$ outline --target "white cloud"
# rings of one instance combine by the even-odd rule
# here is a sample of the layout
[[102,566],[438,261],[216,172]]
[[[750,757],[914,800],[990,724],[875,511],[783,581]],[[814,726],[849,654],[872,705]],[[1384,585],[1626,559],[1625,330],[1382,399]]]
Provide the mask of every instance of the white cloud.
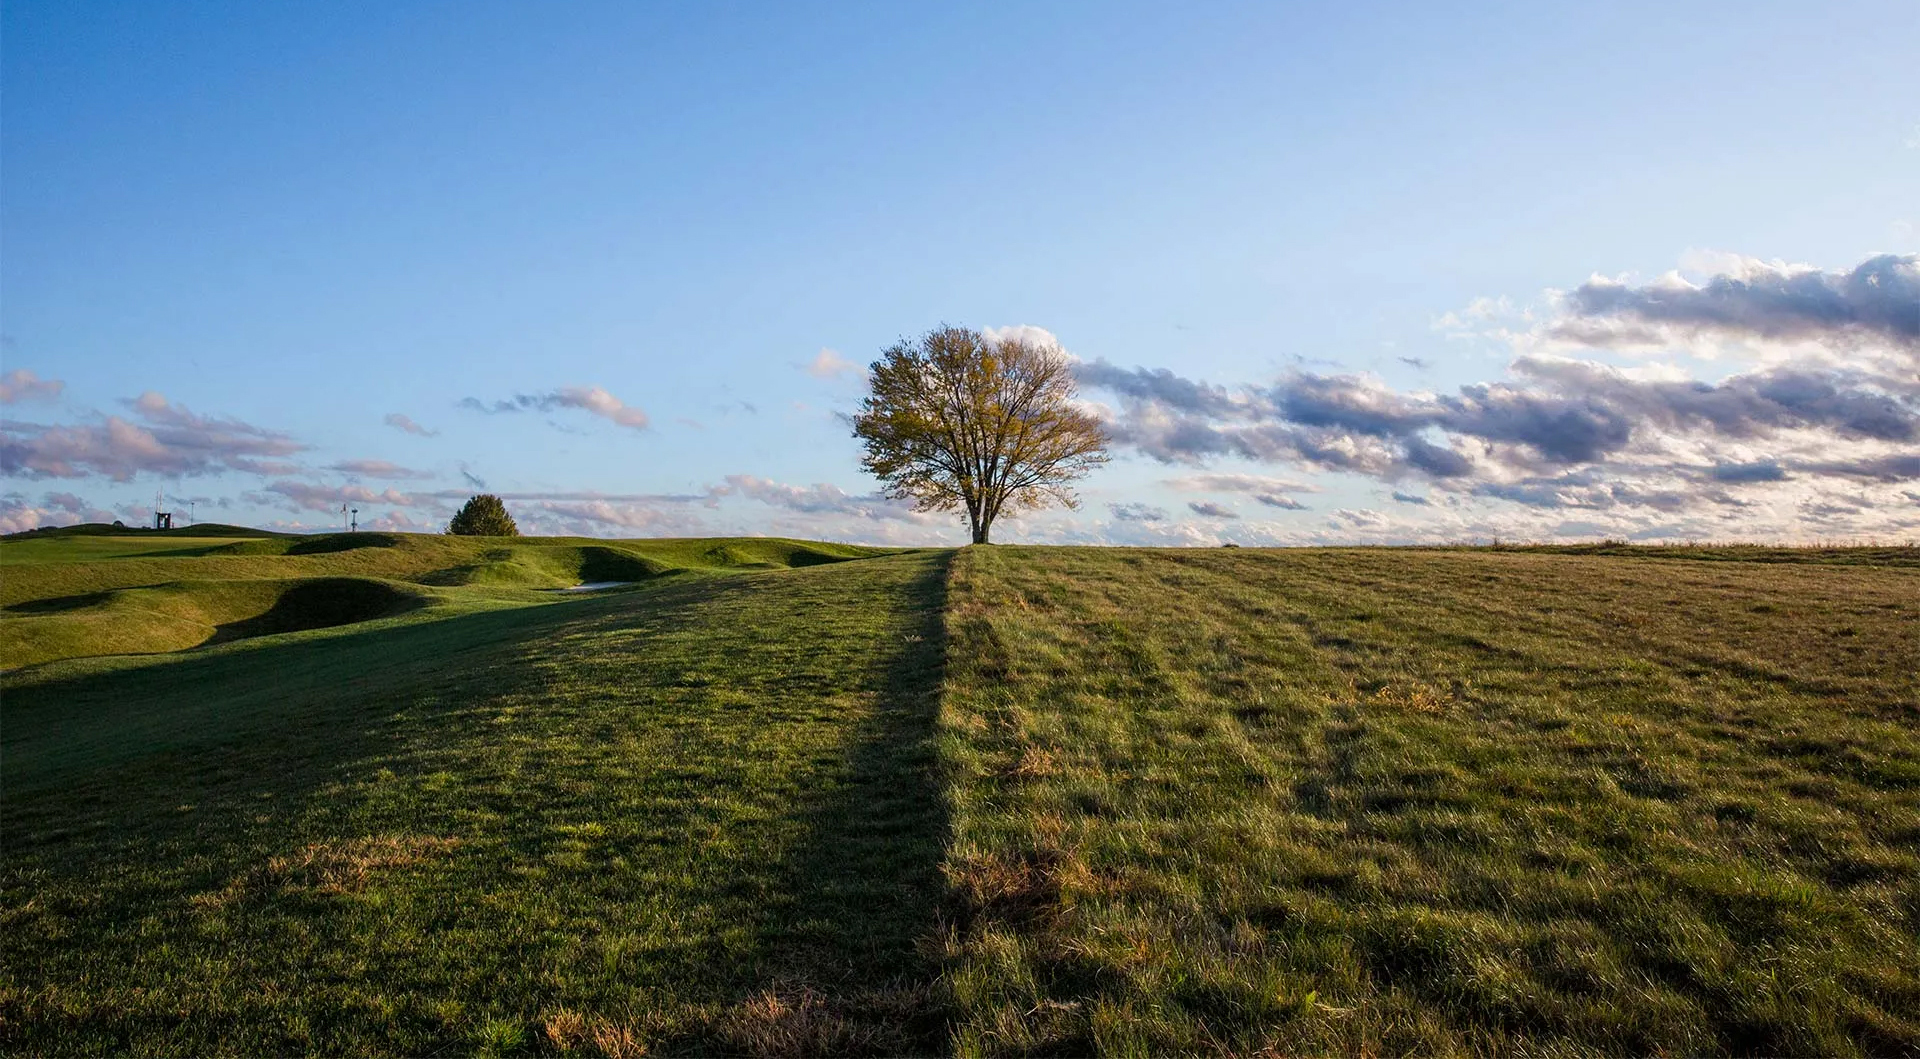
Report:
[[812,361],[802,367],[807,374],[820,379],[834,379],[849,373],[861,370],[859,365],[829,348],[822,347]]
[[1056,335],[1045,328],[1026,324],[1017,324],[1004,327],[980,329],[982,336],[992,341],[1020,341],[1037,346],[1063,351],[1066,350]]

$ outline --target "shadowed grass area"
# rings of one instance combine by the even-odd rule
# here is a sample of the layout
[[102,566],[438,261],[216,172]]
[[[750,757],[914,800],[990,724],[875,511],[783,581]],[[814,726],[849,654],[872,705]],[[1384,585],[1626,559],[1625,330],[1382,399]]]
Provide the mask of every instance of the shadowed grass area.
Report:
[[944,1046],[943,1009],[916,941],[933,929],[945,825],[930,753],[941,661],[945,555],[922,553],[764,573],[681,575],[641,589],[550,606],[468,613],[433,622],[281,636],[194,654],[30,671],[5,687],[6,858],[0,891],[0,1045],[34,1054],[401,1054],[582,1050],[620,1056],[654,1052],[925,1052]]
[[947,948],[960,1054],[1193,1053],[1909,1054],[1920,1048],[1920,677],[1920,570],[1491,552],[1048,549],[1003,547],[962,552],[950,583],[950,663],[941,737],[957,836],[944,864],[953,890]]

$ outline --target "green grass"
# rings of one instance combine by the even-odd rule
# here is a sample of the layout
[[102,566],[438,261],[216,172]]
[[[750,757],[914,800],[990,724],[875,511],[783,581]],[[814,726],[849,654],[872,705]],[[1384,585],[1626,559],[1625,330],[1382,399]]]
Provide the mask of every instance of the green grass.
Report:
[[6,867],[0,906],[0,1044],[27,1053],[418,1054],[580,1046],[611,1052],[755,1049],[799,1032],[819,1047],[897,1053],[941,1048],[931,968],[913,945],[932,921],[945,821],[931,771],[945,555],[909,554],[791,570],[669,577],[637,590],[537,607],[473,612],[437,620],[272,637],[135,664],[47,667],[15,676],[5,687]]
[[[881,550],[771,538],[604,541],[576,538],[486,538],[370,533],[262,537],[247,530],[207,537],[216,527],[201,527],[197,536],[174,531],[18,535],[0,544],[0,669],[94,656],[163,653],[270,632],[293,631],[416,612],[418,620],[436,620],[466,607],[554,602],[550,597],[524,591],[606,581],[637,582],[680,572],[787,568],[882,554]],[[349,592],[366,602],[356,609],[326,605]],[[313,591],[321,580],[336,586],[333,592]]]
[[957,909],[945,939],[960,1053],[1358,1052],[1896,1054],[1920,1048],[1920,700],[1920,571],[1475,552],[1323,551],[1264,553],[1000,548],[962,553],[950,584],[950,661],[941,737],[956,835],[945,862]]
[[[188,651],[55,660],[0,674],[0,1049],[27,1054],[843,1054],[1492,1053],[1905,1054],[1920,1048],[1920,568],[1863,552],[1687,555],[1684,551],[971,549],[897,554],[788,541],[468,541],[399,535],[350,549],[338,538],[129,536],[0,542],[6,626],[153,598],[148,614],[256,592],[223,622],[253,625]],[[351,624],[284,631],[271,616],[292,585],[385,585],[400,601]],[[610,566],[638,571],[638,586],[589,597],[536,592]]]

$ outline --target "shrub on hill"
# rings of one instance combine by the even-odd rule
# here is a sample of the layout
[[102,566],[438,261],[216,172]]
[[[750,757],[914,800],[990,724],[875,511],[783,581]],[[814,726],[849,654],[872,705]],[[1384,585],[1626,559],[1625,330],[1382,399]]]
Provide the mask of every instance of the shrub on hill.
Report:
[[519,536],[517,526],[500,498],[491,494],[481,494],[471,498],[451,520],[447,532],[454,535],[485,536]]

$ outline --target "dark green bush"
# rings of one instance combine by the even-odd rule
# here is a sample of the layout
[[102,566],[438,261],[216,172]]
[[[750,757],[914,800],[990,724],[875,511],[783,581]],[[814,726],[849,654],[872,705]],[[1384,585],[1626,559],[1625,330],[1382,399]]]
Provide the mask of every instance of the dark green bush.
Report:
[[451,520],[448,527],[448,534],[475,536],[519,536],[518,531],[513,519],[498,496],[490,494],[481,494],[471,498]]

